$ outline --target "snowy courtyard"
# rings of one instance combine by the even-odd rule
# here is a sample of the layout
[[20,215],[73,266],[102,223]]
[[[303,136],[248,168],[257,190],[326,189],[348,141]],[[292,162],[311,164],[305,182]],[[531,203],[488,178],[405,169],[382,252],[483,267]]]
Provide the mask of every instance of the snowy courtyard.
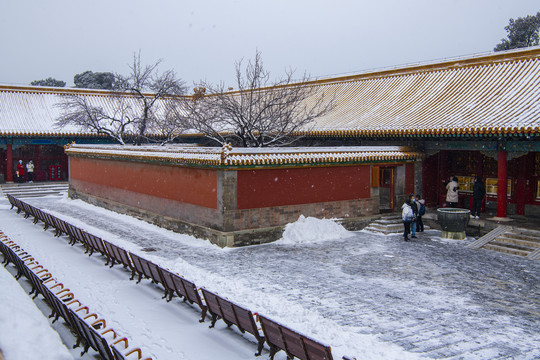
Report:
[[[416,358],[485,359],[534,359],[540,357],[540,262],[484,250],[471,250],[465,246],[472,240],[454,241],[441,239],[439,231],[431,230],[406,243],[398,236],[385,236],[362,231],[348,232],[330,220],[301,219],[287,227],[282,239],[270,244],[224,250],[206,241],[168,231],[130,217],[111,212],[67,197],[49,196],[25,201],[174,272],[251,310],[267,316],[332,347],[333,359],[340,359],[344,355],[364,359],[412,359]],[[254,338],[218,322],[215,329],[208,329],[209,322],[198,323],[200,315],[195,308],[176,299],[168,303],[161,299],[162,288],[144,279],[138,286],[120,266],[105,268],[103,258],[97,253],[88,258],[80,244],[70,247],[65,237],[55,238],[54,234],[11,210],[6,198],[0,201],[0,230],[35,257],[73,291],[75,295],[143,351],[144,356],[154,359],[255,359],[256,343]],[[60,321],[53,325],[69,349],[63,349],[60,340],[49,341],[36,330],[30,333],[24,328],[38,329],[36,314],[16,298],[16,281],[5,277],[6,270],[0,269],[3,291],[0,297],[0,346],[7,360],[26,359],[36,349],[26,345],[30,337],[38,337],[51,349],[43,359],[79,358],[80,349],[70,349],[74,342]],[[37,299],[36,304],[48,315],[43,302]],[[29,285],[21,278],[18,282],[28,291]],[[275,359],[285,359],[286,355],[279,351]],[[27,338],[16,337],[18,328]],[[266,349],[261,358],[269,358]],[[13,274],[13,266],[6,269]]]

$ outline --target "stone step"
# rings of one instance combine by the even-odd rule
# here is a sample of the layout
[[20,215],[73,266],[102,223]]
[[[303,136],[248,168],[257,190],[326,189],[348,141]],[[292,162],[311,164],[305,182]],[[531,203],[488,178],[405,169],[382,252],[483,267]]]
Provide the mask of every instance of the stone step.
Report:
[[466,246],[473,249],[477,249],[481,248],[488,243],[492,241],[496,238],[502,234],[511,230],[511,227],[502,225],[499,226],[483,236]]
[[523,240],[531,242],[535,242],[540,244],[540,234],[536,236],[530,232],[522,231],[511,231],[504,234],[505,237],[519,240]]
[[492,242],[483,246],[484,249],[492,250],[510,254],[522,256],[526,257],[532,252],[530,251],[509,247],[502,244],[498,244],[494,242]]
[[540,241],[536,241],[526,240],[518,238],[513,237],[509,234],[506,233],[496,238],[496,242],[522,246],[528,248],[532,250],[537,250],[535,249],[540,248]]
[[376,228],[384,230],[385,229],[391,230],[394,229],[399,229],[403,228],[403,224],[380,224],[375,222],[375,223],[370,224],[370,226]]

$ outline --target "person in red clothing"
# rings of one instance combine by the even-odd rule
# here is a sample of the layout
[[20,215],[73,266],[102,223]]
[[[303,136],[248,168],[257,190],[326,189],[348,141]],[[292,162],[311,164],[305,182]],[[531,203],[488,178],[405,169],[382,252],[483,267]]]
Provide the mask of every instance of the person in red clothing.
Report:
[[17,165],[17,182],[21,183],[23,182],[23,178],[25,170],[22,160],[19,160],[19,162]]

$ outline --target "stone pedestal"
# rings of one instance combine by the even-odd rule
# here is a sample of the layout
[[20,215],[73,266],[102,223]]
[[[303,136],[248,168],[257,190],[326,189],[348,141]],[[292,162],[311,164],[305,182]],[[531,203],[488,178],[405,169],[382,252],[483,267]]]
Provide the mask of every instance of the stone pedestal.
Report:
[[437,211],[437,220],[441,227],[442,231],[442,237],[445,238],[458,240],[462,240],[466,238],[465,230],[468,224],[470,217],[470,210],[466,209],[456,208],[438,208]]

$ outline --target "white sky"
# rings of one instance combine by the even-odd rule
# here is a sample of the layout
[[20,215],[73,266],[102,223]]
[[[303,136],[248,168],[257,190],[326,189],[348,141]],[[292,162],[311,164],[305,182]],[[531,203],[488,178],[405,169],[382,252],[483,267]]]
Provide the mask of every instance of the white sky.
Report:
[[51,77],[65,81],[73,87],[73,76],[87,70],[126,73],[134,52],[140,49],[144,64],[163,59],[161,70],[172,69],[190,85],[202,79],[214,82],[224,81],[226,85],[234,86],[234,62],[241,58],[252,58],[257,48],[261,51],[265,65],[274,77],[280,77],[288,67],[295,68],[299,77],[305,71],[313,77],[319,77],[490,51],[506,34],[504,29],[509,19],[534,14],[540,9],[538,0],[326,0],[212,0],[200,1],[168,0],[85,0],[0,0],[0,84],[28,84],[32,81]]

